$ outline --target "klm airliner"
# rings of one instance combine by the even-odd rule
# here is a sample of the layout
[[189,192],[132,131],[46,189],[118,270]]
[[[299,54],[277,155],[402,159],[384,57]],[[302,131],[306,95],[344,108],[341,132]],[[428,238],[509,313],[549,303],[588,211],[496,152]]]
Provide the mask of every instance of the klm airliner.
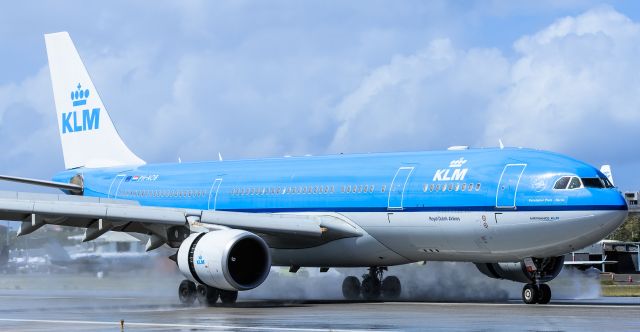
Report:
[[58,188],[65,193],[58,195],[9,192],[0,193],[0,218],[22,222],[19,235],[28,234],[47,224],[86,228],[84,241],[94,240],[110,230],[130,233],[147,238],[147,251],[166,246],[174,249],[173,258],[186,279],[177,287],[180,302],[190,304],[197,300],[207,305],[236,302],[238,292],[259,287],[274,266],[286,266],[294,273],[301,267],[316,267],[323,271],[335,267],[361,267],[367,269],[362,277],[347,276],[341,286],[346,299],[396,299],[403,293],[399,277],[384,275],[389,266],[422,261],[472,261],[485,276],[525,283],[522,293],[524,303],[549,303],[552,292],[546,283],[558,275],[563,266],[563,255],[601,240],[620,225],[628,214],[626,201],[602,172],[586,163],[556,153],[520,148],[471,149],[459,146],[443,151],[315,156],[208,162],[147,164],[127,147],[118,133],[67,32],[45,34],[45,39],[66,171],[56,174],[51,181],[3,176],[7,180]]

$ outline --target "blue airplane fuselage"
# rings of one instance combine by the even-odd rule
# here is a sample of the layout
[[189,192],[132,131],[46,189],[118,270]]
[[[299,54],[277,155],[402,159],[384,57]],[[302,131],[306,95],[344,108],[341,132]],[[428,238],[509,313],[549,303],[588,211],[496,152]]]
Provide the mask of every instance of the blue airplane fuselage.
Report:
[[[343,219],[364,234],[362,238],[337,240],[312,248],[273,248],[273,265],[328,266],[364,266],[401,264],[424,260],[453,260],[479,262],[517,261],[527,257],[543,257],[558,256],[600,240],[620,225],[627,213],[627,206],[620,192],[611,186],[601,172],[590,165],[560,154],[529,149],[505,148],[434,151],[430,152],[365,154],[186,163],[153,164],[131,167],[68,170],[55,176],[54,181],[67,182],[80,173],[84,182],[84,195],[137,201],[140,205],[254,213],[324,214]],[[566,185],[556,190],[561,179],[566,178]],[[571,180],[580,185],[569,189]]]

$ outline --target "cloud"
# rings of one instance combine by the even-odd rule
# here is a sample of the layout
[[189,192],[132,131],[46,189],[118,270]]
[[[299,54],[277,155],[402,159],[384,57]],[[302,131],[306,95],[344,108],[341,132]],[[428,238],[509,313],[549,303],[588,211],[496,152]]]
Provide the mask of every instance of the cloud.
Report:
[[544,29],[530,36],[524,36],[514,44],[519,56],[511,64],[509,80],[503,91],[494,97],[487,113],[488,124],[485,134],[485,144],[499,137],[513,145],[523,145],[559,151],[593,162],[625,163],[636,158],[631,152],[634,148],[635,133],[640,126],[640,77],[637,73],[640,66],[640,25],[609,7],[599,7],[578,16],[562,18]]
[[476,137],[483,131],[481,126],[483,115],[494,93],[504,86],[508,78],[509,63],[496,49],[456,50],[449,39],[433,40],[425,49],[413,55],[407,56],[396,55],[388,64],[375,69],[361,83],[355,91],[347,95],[336,107],[336,114],[339,124],[329,150],[334,151],[347,150],[345,152],[389,150],[400,147],[414,149],[439,148],[457,144],[464,145],[476,141]]
[[[577,16],[562,18],[536,33],[519,38],[514,44],[515,57],[508,57],[501,50],[486,48],[457,49],[449,39],[434,40],[426,48],[412,55],[396,55],[390,62],[372,70],[354,91],[346,95],[334,108],[338,124],[328,151],[372,151],[406,149],[437,149],[453,145],[496,146],[499,139],[511,146],[521,146],[558,151],[595,164],[612,163],[624,169],[627,163],[638,163],[633,151],[640,122],[640,74],[640,25],[610,7],[598,7]],[[635,174],[624,173],[617,176],[622,184],[638,184]]]
[[[71,11],[50,3],[52,19],[37,11],[33,20],[39,24],[21,29],[28,39],[3,31],[0,35],[21,45],[38,43],[40,49],[25,52],[30,74],[21,75],[25,70],[11,71],[0,83],[1,149],[14,151],[1,157],[2,173],[14,174],[29,170],[47,178],[62,167],[52,101],[41,38],[42,31],[69,30],[122,136],[135,152],[150,162],[215,159],[220,151],[226,159],[304,154],[441,149],[451,145],[496,146],[499,137],[508,145],[556,150],[595,164],[612,163],[619,182],[640,185],[633,169],[639,162],[634,153],[640,100],[638,22],[608,6],[548,20],[575,7],[581,10],[590,3],[563,4],[559,7],[524,5],[538,18],[529,22],[517,15],[523,7],[496,2],[462,6],[446,2],[415,3],[389,10],[379,6],[356,3],[329,7],[316,4],[284,5],[277,11],[254,2],[209,3],[192,1],[187,7],[159,1],[153,15],[139,15],[148,9],[131,3],[130,11],[116,10],[122,4],[88,7],[96,15],[68,20]],[[485,44],[492,39],[467,40],[468,36],[514,36],[512,46]],[[519,22],[505,27],[483,27],[490,21],[511,22],[508,17]],[[14,25],[21,21],[6,14],[0,14]],[[39,53],[39,65],[35,66],[33,53]],[[26,155],[45,147],[41,154]]]

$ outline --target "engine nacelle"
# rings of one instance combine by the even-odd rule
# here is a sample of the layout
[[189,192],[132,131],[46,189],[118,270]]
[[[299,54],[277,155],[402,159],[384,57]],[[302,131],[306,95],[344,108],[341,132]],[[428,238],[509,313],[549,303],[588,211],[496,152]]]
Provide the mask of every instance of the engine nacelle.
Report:
[[215,231],[205,233],[194,233],[182,242],[178,250],[177,261],[180,271],[191,281],[217,288],[231,291],[252,289],[258,286],[265,280],[269,273],[271,265],[271,259],[268,247],[264,240],[256,235],[246,231],[231,229]]
[[[489,277],[499,279],[505,279],[517,282],[526,283],[530,283],[534,281],[534,276],[535,272],[529,272],[524,262],[516,262],[514,263],[475,263],[475,264],[479,271]],[[564,256],[563,256],[540,259],[534,259],[535,264],[540,274],[538,281],[541,282],[547,282],[553,279],[559,274],[563,267],[564,261]]]

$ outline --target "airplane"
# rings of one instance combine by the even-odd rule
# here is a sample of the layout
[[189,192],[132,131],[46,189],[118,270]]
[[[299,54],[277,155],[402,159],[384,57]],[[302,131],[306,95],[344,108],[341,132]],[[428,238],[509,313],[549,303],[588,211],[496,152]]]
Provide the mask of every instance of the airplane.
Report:
[[403,291],[398,277],[383,275],[389,266],[428,261],[471,261],[486,276],[524,283],[521,299],[528,304],[548,304],[552,295],[547,282],[555,278],[563,267],[563,255],[598,241],[619,227],[629,212],[624,198],[603,173],[588,164],[561,154],[539,150],[507,147],[473,149],[461,145],[442,151],[352,154],[256,159],[148,164],[131,151],[121,139],[67,31],[45,35],[45,39],[65,168],[49,181],[4,175],[1,179],[61,189],[64,195],[0,192],[0,218],[21,222],[20,235],[29,234],[47,223],[86,228],[84,240],[94,240],[109,230],[149,236],[146,250],[167,246],[175,249],[173,257],[185,278],[177,288],[180,302],[191,305],[196,299],[205,305],[232,304],[237,300],[238,292],[259,287],[273,266],[289,267],[292,273],[303,267],[321,268],[360,267],[367,270],[362,277],[347,276],[341,285],[345,299],[397,299]]
[[76,273],[81,272],[88,272],[103,275],[108,272],[121,271],[130,271],[136,269],[143,269],[152,267],[155,262],[154,258],[141,252],[131,251],[124,251],[122,252],[105,250],[89,251],[84,250],[80,252],[70,253],[57,239],[52,239],[43,245],[49,258],[49,263],[58,268]]

